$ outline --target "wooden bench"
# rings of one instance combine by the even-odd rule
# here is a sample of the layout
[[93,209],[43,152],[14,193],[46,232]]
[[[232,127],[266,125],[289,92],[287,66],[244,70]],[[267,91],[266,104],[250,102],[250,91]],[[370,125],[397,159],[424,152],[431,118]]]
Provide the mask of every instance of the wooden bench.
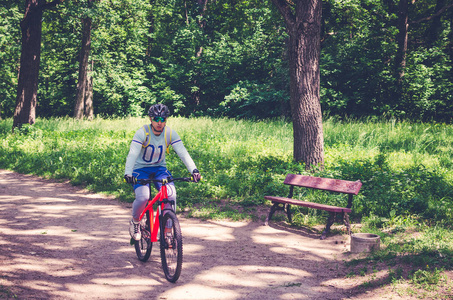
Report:
[[[292,222],[291,211],[290,205],[294,205],[327,211],[329,214],[327,221],[326,227],[321,236],[321,239],[325,239],[330,230],[331,225],[334,223],[337,214],[341,214],[344,223],[350,236],[351,231],[349,221],[349,214],[351,211],[353,195],[357,195],[362,185],[361,180],[351,181],[336,179],[324,178],[302,175],[288,174],[283,182],[291,188],[288,197],[265,196],[264,198],[273,202],[273,204],[264,224],[267,225],[275,211],[280,210],[286,211],[287,216],[290,223]],[[346,207],[340,207],[293,199],[293,191],[295,186],[315,189],[348,194],[348,203]]]

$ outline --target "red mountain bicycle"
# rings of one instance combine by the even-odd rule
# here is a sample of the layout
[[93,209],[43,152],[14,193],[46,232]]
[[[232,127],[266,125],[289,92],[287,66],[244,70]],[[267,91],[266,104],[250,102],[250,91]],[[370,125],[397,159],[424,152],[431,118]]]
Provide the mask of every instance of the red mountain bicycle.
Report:
[[[162,266],[166,279],[171,282],[176,282],[180,275],[182,267],[183,255],[183,250],[182,235],[179,222],[176,213],[176,208],[175,201],[169,201],[167,194],[167,184],[174,181],[180,181],[193,182],[193,178],[169,178],[159,180],[155,179],[137,179],[137,183],[144,185],[149,184],[150,194],[150,198],[147,205],[142,213],[140,217],[141,237],[140,241],[130,240],[135,244],[135,248],[138,259],[145,262],[149,259],[154,242],[160,241],[160,250]],[[159,192],[151,199],[151,182],[161,182],[162,186]],[[163,209],[166,203],[171,203],[171,209]]]

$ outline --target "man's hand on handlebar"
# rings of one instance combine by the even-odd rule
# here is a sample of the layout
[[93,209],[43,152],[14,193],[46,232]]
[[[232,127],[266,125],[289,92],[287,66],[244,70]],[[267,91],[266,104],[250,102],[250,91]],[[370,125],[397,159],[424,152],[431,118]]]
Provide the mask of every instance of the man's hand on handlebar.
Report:
[[128,174],[124,175],[124,178],[125,182],[132,184],[133,184],[137,183],[137,179],[131,175],[126,175]]
[[194,169],[192,172],[192,180],[195,182],[197,182],[201,180],[201,175],[197,169]]

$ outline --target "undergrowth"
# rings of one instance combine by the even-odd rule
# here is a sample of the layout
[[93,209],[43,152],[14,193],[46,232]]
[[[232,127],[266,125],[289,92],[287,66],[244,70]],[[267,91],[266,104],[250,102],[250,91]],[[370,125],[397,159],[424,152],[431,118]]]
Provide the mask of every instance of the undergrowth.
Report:
[[[453,154],[453,126],[442,124],[412,124],[404,122],[351,121],[347,122],[329,119],[324,122],[325,152],[325,168],[308,174],[363,182],[360,194],[354,197],[351,219],[359,222],[362,217],[375,216],[388,218],[392,215],[403,215],[414,214],[433,224],[441,223],[447,226],[453,223],[453,196],[451,163]],[[178,204],[187,207],[203,201],[217,201],[221,199],[231,199],[246,207],[266,204],[264,195],[287,195],[288,189],[282,182],[287,173],[307,174],[303,165],[292,160],[292,128],[289,123],[281,120],[255,122],[242,120],[199,118],[188,119],[176,117],[169,120],[167,125],[178,132],[206,181],[198,185],[182,183],[178,186]],[[0,167],[57,179],[69,179],[72,184],[84,186],[94,191],[113,194],[125,201],[133,201],[133,196],[130,187],[122,182],[125,160],[132,137],[135,131],[147,122],[140,118],[81,121],[66,119],[38,119],[34,126],[25,126],[11,135],[12,119],[0,121]],[[344,206],[348,197],[332,193],[299,189],[294,196],[311,201]],[[310,224],[324,218],[323,213],[301,208],[296,213],[295,222]],[[186,176],[187,170],[179,158],[172,152],[167,158],[168,168],[176,175]]]

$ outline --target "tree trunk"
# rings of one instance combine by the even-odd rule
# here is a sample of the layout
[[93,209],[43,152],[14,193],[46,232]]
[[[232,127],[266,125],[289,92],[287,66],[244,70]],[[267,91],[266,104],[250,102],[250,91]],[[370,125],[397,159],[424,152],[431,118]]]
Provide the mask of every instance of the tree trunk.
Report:
[[74,114],[74,118],[78,119],[82,119],[84,115],[86,98],[87,93],[88,73],[88,61],[90,53],[91,45],[91,33],[92,21],[90,17],[83,18],[83,23],[82,42],[79,60],[79,70],[77,90],[75,102]]
[[[195,89],[192,93],[192,100],[196,109],[200,104],[200,99],[201,89],[198,83],[198,82],[197,78],[200,76],[200,72],[196,72],[195,78],[193,82]],[[197,3],[199,7],[199,16],[201,17],[201,21],[199,23],[200,28],[204,31],[206,24],[205,20],[202,19],[205,13],[207,8],[207,4],[208,0],[197,0]],[[201,64],[203,49],[203,48],[204,47],[200,46],[195,56],[198,59],[197,64]],[[189,25],[188,22],[187,25]]]
[[93,63],[92,61],[91,68],[87,73],[87,78],[85,94],[85,112],[84,114],[87,119],[88,120],[92,121],[94,117],[93,96],[93,78],[91,75],[91,73],[93,69]]
[[319,67],[320,51],[321,18],[322,4],[322,0],[309,0],[305,1],[299,0],[294,1],[295,6],[293,11],[285,0],[273,0],[273,2],[278,8],[282,14],[286,22],[287,31],[289,36],[288,45],[288,49],[290,76],[290,100],[293,125],[294,147],[294,157],[295,161],[303,161],[307,169],[317,166],[322,167],[324,160],[324,153],[322,119],[322,115],[320,101],[320,71]]
[[19,74],[17,93],[16,100],[16,105],[13,122],[13,129],[19,127],[23,124],[34,124],[36,115],[37,92],[40,58],[40,51],[42,28],[42,23],[41,23],[43,12],[38,6],[44,1],[34,0],[27,0],[24,17],[20,24],[22,36],[21,41],[22,41]]
[[449,21],[450,19],[450,32],[448,36],[449,40],[448,49],[450,57],[450,62],[452,62],[453,60],[453,31],[451,28],[453,28],[453,9],[450,9],[448,15]]
[[94,64],[92,60],[90,70],[88,70],[85,97],[85,117],[89,120],[93,120],[94,116],[93,97],[93,78],[91,75],[92,70],[93,72]]
[[37,95],[40,58],[40,51],[42,31],[42,18],[44,10],[57,5],[61,1],[57,0],[48,3],[46,0],[25,0],[25,12],[24,17],[20,24],[22,36],[21,39],[21,52],[17,91],[16,102],[16,106],[14,114],[12,130],[24,124],[34,124],[36,116]]
[[184,0],[185,15],[186,23],[187,27],[189,24],[189,18],[188,13],[187,4],[186,0]]
[[406,57],[408,38],[408,0],[400,0],[398,8],[398,21],[397,26],[398,32],[396,37],[397,43],[397,53],[395,59],[395,71],[397,83],[397,89],[398,97],[402,96],[401,95],[402,89],[402,84],[405,71],[406,63]]

